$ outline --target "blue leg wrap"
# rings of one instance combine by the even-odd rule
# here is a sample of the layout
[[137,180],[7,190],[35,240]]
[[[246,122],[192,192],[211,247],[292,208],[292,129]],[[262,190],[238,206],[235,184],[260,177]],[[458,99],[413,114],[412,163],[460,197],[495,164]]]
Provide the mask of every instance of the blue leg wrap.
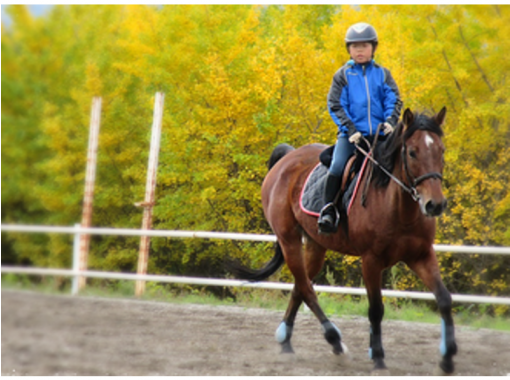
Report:
[[447,352],[446,337],[446,327],[444,319],[441,319],[441,335],[440,352],[442,356],[445,356]]
[[[373,359],[372,347],[369,347],[368,352],[369,359]],[[372,336],[373,332],[372,326],[370,326],[370,340],[372,340]]]
[[292,334],[293,328],[292,326],[288,326],[284,321],[282,321],[277,329],[275,333],[275,338],[277,342],[281,344],[290,338]]

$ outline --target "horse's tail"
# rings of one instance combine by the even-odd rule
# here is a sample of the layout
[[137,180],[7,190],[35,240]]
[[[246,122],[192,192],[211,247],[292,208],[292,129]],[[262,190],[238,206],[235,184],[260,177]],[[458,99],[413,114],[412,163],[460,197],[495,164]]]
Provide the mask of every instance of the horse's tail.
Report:
[[258,270],[253,270],[243,266],[237,263],[231,262],[227,263],[228,268],[236,277],[254,282],[259,281],[265,279],[276,272],[280,268],[284,262],[284,258],[282,250],[280,245],[277,241],[275,249],[275,253],[272,259],[262,268]]
[[288,153],[294,150],[295,150],[295,148],[288,144],[282,143],[277,146],[273,151],[269,159],[268,164],[268,168],[269,170],[283,157]]
[[[238,278],[256,282],[265,279],[275,273],[283,264],[285,260],[283,254],[280,244],[276,241],[275,253],[272,259],[262,268],[258,270],[253,270],[242,265],[237,262],[230,260],[226,262],[226,268]],[[278,145],[273,151],[267,163],[269,170],[283,157],[288,153],[296,149],[290,145],[284,143]]]

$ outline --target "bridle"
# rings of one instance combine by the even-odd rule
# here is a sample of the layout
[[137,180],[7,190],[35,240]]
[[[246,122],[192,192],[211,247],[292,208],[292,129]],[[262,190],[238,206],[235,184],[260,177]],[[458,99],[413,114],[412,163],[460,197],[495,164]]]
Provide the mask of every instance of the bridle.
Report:
[[[405,172],[408,184],[406,184],[397,178],[385,168],[377,161],[371,155],[375,147],[372,147],[369,154],[356,143],[355,146],[363,155],[378,167],[405,191],[410,194],[414,201],[419,201],[420,196],[416,188],[423,182],[428,179],[438,179],[442,181],[443,177],[441,173],[437,172],[431,172],[415,178],[410,172],[407,160],[407,148],[404,140],[402,145],[401,154]],[[363,137],[366,143],[370,146],[370,143]]]
[[401,154],[404,167],[405,175],[406,173],[407,180],[410,185],[406,186],[407,188],[414,200],[417,201],[419,200],[419,195],[416,189],[417,186],[426,180],[431,178],[438,179],[442,181],[443,177],[441,173],[437,172],[431,172],[420,176],[416,178],[411,174],[408,166],[407,157],[407,149],[405,141],[402,146]]

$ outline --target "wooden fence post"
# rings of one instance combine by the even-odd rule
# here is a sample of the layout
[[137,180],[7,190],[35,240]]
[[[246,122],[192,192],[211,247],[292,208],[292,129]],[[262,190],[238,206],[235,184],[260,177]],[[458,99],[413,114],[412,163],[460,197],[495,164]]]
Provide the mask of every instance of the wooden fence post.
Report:
[[[88,228],[91,226],[93,198],[96,172],[97,155],[102,101],[102,97],[94,97],[92,103],[89,137],[86,172],[84,199],[82,215],[82,220],[81,227]],[[81,234],[80,240],[79,270],[83,271],[87,270],[88,262],[88,257],[90,241],[90,234]],[[79,277],[78,282],[78,290],[82,289],[86,284],[86,277]]]
[[[74,234],[73,245],[73,262],[72,267],[73,271],[78,272],[80,271],[79,264],[80,266],[80,243],[81,235],[78,231]],[[79,291],[79,284],[80,276],[76,275],[72,277],[72,289],[71,291],[72,295],[77,295]],[[74,226],[77,231],[81,228],[81,224],[75,224]]]
[[[153,120],[149,159],[147,175],[145,198],[144,202],[134,204],[144,208],[144,212],[142,226],[142,230],[150,230],[152,226],[152,210],[155,203],[155,193],[158,162],[164,101],[164,93],[158,92],[155,97]],[[150,236],[141,236],[137,274],[147,274],[148,259],[149,255],[150,240]],[[145,281],[137,280],[135,292],[136,296],[141,296],[145,290]]]

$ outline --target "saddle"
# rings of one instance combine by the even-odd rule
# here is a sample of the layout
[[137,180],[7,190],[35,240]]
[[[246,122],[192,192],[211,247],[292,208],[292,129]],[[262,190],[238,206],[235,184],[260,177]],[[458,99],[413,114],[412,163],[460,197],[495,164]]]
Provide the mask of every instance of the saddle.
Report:
[[[333,152],[335,146],[333,145],[323,151],[320,156],[320,162],[310,173],[303,187],[300,198],[300,207],[305,213],[319,218],[320,211],[324,205],[324,194],[328,169],[331,164]],[[335,202],[339,210],[345,210],[347,215],[350,208],[350,204],[356,189],[360,177],[359,173],[364,160],[355,153],[348,160],[342,176],[342,181],[339,194],[343,194],[342,199],[338,199],[338,194]]]
[[[353,166],[357,158],[357,154],[353,154],[348,160],[344,169],[342,177],[341,188],[340,188],[342,192],[345,191],[347,185],[351,182],[355,175],[356,171]],[[321,153],[319,158],[321,163],[327,168],[329,168],[331,164],[335,145],[332,145],[326,149]]]

